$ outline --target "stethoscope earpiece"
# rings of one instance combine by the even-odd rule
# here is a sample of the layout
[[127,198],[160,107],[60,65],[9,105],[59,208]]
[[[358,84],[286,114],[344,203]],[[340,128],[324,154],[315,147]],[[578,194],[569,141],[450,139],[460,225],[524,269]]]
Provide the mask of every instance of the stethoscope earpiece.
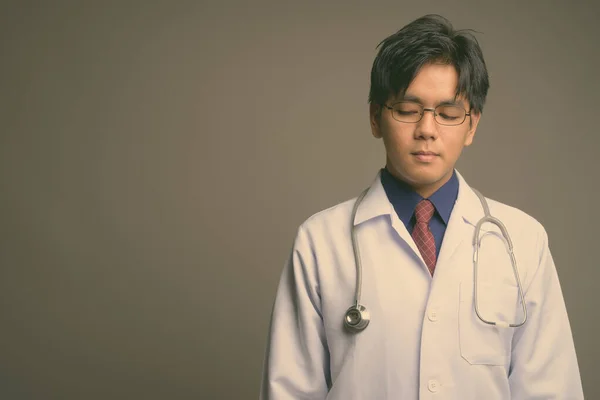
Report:
[[346,312],[344,320],[344,324],[346,328],[353,332],[359,332],[365,329],[368,325],[370,321],[370,314],[368,310],[364,306],[359,304],[351,306]]

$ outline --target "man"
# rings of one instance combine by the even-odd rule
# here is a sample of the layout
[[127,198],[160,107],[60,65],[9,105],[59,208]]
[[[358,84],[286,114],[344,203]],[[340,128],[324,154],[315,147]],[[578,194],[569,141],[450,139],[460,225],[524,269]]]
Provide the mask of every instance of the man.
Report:
[[[583,399],[583,394],[572,336],[558,277],[548,246],[547,233],[538,221],[516,209],[489,199],[485,203],[454,168],[464,146],[472,144],[489,86],[486,66],[477,40],[467,31],[455,31],[445,18],[429,15],[416,20],[382,42],[371,71],[370,124],[374,137],[383,139],[387,160],[353,215],[356,198],[314,215],[301,225],[280,282],[273,311],[261,389],[261,399],[480,399]],[[352,329],[360,314],[345,314],[350,306],[359,302],[367,308],[362,317],[371,319],[365,329]],[[484,223],[477,229],[488,204],[490,213],[502,224]],[[355,260],[351,235],[353,226],[360,255]],[[481,250],[475,255],[474,237],[480,238]],[[510,236],[510,245],[503,240],[503,229]],[[515,267],[509,254],[512,245]]]

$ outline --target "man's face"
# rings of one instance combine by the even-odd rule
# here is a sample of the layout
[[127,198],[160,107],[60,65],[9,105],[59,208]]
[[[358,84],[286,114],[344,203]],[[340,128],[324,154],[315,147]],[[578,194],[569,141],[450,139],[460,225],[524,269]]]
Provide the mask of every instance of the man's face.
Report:
[[[460,126],[445,126],[437,123],[432,112],[425,111],[421,120],[416,123],[399,122],[392,117],[392,110],[371,103],[370,112],[370,121],[373,135],[377,138],[383,138],[387,156],[386,168],[397,178],[407,183],[423,197],[428,197],[447,182],[452,175],[455,164],[461,154],[463,147],[471,145],[481,115],[471,113]],[[455,102],[469,112],[469,105],[465,99],[454,99],[459,76],[452,65],[428,64],[422,67],[407,89],[404,98],[416,101],[426,108],[434,108],[443,102]],[[392,97],[386,103],[389,107],[403,98]],[[432,152],[433,156],[424,156],[421,152]]]

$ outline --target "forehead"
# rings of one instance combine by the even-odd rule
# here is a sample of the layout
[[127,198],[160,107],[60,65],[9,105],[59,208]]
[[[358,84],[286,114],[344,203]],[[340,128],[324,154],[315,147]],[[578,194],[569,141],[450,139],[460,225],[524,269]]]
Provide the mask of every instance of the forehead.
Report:
[[456,93],[458,85],[458,74],[454,65],[435,63],[423,65],[407,88],[404,94],[400,93],[394,97],[397,100],[411,100],[419,102],[427,106],[451,102],[467,106],[468,102],[463,96],[456,97]]

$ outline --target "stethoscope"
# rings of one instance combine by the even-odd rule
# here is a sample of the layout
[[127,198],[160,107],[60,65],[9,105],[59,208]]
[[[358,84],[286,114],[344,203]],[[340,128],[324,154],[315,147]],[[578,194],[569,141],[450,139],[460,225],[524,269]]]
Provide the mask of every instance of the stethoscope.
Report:
[[[523,291],[516,264],[516,260],[513,251],[513,245],[507,230],[503,223],[495,217],[491,216],[487,202],[480,192],[473,189],[480,201],[484,210],[485,216],[480,219],[476,225],[473,240],[473,244],[475,247],[473,258],[474,266],[474,305],[475,311],[479,319],[486,324],[499,327],[506,328],[511,327],[515,328],[524,325],[527,319],[527,311]],[[481,225],[486,222],[494,223],[502,231],[502,238],[510,257],[514,275],[518,286],[518,291],[521,302],[523,313],[523,320],[519,323],[508,323],[504,321],[493,321],[487,320],[480,315],[478,304],[478,285],[477,283],[478,261],[482,238],[493,232],[486,232],[480,238],[479,236]],[[369,190],[367,187],[358,197],[354,204],[351,217],[351,237],[356,269],[356,278],[355,301],[353,305],[346,311],[344,318],[344,325],[352,332],[358,333],[365,329],[368,325],[370,321],[370,314],[367,308],[360,303],[362,284],[362,266],[359,247],[356,233],[355,218],[359,206]]]

